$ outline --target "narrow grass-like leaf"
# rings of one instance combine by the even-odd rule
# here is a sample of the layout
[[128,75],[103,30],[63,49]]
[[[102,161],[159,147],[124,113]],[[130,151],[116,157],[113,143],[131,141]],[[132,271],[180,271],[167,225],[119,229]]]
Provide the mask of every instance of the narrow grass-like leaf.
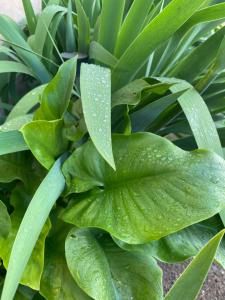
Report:
[[[150,55],[160,44],[164,42],[185,23],[204,2],[204,0],[200,0],[190,1],[187,4],[187,0],[175,0],[170,2],[162,12],[150,22],[134,41],[120,59],[112,74],[113,91],[121,87],[128,82],[133,79],[135,75],[147,61]],[[108,38],[111,38],[110,33]]]
[[213,64],[209,69],[205,75],[196,86],[196,89],[202,92],[208,88],[211,83],[215,80],[224,69],[225,67],[225,37],[224,37],[218,50],[218,52],[215,58],[215,60]]
[[172,288],[166,296],[164,300],[173,300],[177,299],[190,300],[195,300],[204,282],[210,268],[212,264],[217,250],[222,239],[224,235],[225,231],[223,230],[212,239],[206,244],[199,253],[190,264],[178,280],[177,280]]
[[115,166],[112,149],[111,132],[111,74],[110,70],[99,66],[86,64],[82,64],[81,69],[81,76],[80,80],[81,88],[81,97],[85,120],[90,136],[95,146],[104,159],[109,163],[109,165],[115,169]]
[[34,34],[37,22],[37,21],[32,4],[30,0],[22,0],[25,13],[29,30],[30,34]]
[[[33,71],[33,72],[40,82],[44,83],[49,81],[51,77],[51,76],[47,70],[38,57],[34,54],[29,51],[33,51],[32,50],[29,45],[25,40],[25,36],[23,34],[17,26],[17,24],[15,23],[9,18],[5,16],[0,15],[0,32],[7,41],[18,45],[22,47],[20,48],[16,46],[12,46],[17,53],[21,58]],[[26,51],[21,48],[24,48],[28,51]]]
[[78,29],[78,51],[81,53],[87,54],[89,49],[90,39],[90,25],[89,20],[80,2],[80,0],[75,0],[78,17],[77,15]]
[[0,74],[3,73],[20,73],[29,75],[33,77],[35,77],[34,73],[27,67],[23,64],[18,62],[10,61],[4,60],[6,61],[1,60],[0,63]]
[[70,52],[75,52],[75,38],[73,25],[72,10],[72,5],[71,0],[69,0],[68,3],[67,23],[66,30],[66,39],[67,51]]
[[218,31],[209,38],[203,43],[192,51],[191,51],[189,55],[184,58],[183,60],[179,61],[175,68],[169,73],[169,77],[174,77],[183,79],[189,82],[193,82],[194,79],[202,73],[205,69],[215,58],[218,52],[218,48],[219,48],[222,40],[225,33],[225,28]]
[[28,147],[25,142],[22,135],[19,131],[10,131],[6,132],[0,132],[0,155],[2,155],[16,152],[28,150]]
[[44,50],[45,43],[48,36],[48,32],[47,32],[46,28],[49,28],[50,25],[55,16],[59,13],[66,13],[67,11],[65,7],[54,5],[51,5],[47,6],[39,17],[38,20],[35,32],[34,39],[32,43],[32,48],[37,52],[42,55]]
[[112,68],[116,65],[118,61],[116,57],[114,56],[108,51],[100,44],[97,42],[93,41],[90,46],[89,55],[90,59],[93,59],[103,64]]
[[125,0],[103,0],[102,3],[102,9],[100,19],[100,26],[99,37],[98,42],[106,49],[110,52],[113,53],[115,48],[117,38],[121,25],[124,10],[125,4]]
[[8,269],[1,297],[2,300],[12,300],[14,296],[26,265],[35,246],[37,240],[53,206],[61,194],[64,189],[65,181],[61,171],[62,157],[56,161],[56,162],[48,174],[39,187],[30,203],[30,204],[25,214],[17,234],[12,250],[9,262]]
[[122,26],[117,40],[115,54],[117,57],[121,57],[121,56],[130,45],[137,36],[142,29],[145,23],[145,19],[147,16],[149,12],[153,2],[153,0],[135,0],[132,5],[124,21]]

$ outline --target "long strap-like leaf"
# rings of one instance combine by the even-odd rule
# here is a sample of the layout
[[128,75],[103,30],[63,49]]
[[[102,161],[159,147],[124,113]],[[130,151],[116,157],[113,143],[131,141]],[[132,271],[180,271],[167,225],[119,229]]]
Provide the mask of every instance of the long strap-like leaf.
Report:
[[61,171],[62,160],[60,157],[56,162],[48,174],[39,187],[30,203],[30,204],[25,214],[19,229],[12,249],[5,281],[2,293],[1,300],[12,300],[21,279],[23,272],[35,246],[36,242],[52,208],[64,189],[65,185],[65,180]]
[[[178,92],[182,90],[187,90],[177,99],[182,108],[191,128],[196,141],[199,148],[204,148],[213,151],[224,158],[223,151],[218,133],[214,122],[206,104],[201,96],[188,82],[176,79],[163,78],[159,78],[159,80],[174,83],[179,83],[171,86],[171,91]],[[221,211],[220,216],[222,220],[225,226],[225,211]]]
[[146,62],[152,52],[163,42],[164,42],[186,22],[194,13],[206,0],[197,0],[193,1],[181,0],[172,0],[160,14],[151,21],[134,41],[120,59],[118,63],[113,72],[112,76],[113,90],[117,90],[124,85],[129,81],[132,80],[137,73]]
[[225,229],[219,233],[205,245],[199,253],[190,264],[178,280],[177,280],[172,288],[163,300],[195,300],[204,282],[213,261],[217,250],[225,232]]
[[117,38],[120,28],[122,20],[125,4],[125,0],[103,0],[102,3],[102,10],[100,18],[100,25],[99,38],[98,42],[107,50],[113,54],[114,52],[116,42]]
[[13,130],[14,131],[0,132],[0,155],[2,155],[17,152],[28,150],[28,147],[25,142],[22,135],[19,131]]

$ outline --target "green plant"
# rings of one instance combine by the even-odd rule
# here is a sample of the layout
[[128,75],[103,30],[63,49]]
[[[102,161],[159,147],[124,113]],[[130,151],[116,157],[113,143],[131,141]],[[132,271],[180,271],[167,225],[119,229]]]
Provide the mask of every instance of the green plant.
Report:
[[[195,299],[214,259],[225,269],[225,242],[223,238],[225,219],[225,165],[223,157],[224,137],[224,95],[224,33],[225,1],[189,0],[154,1],[150,0],[88,0],[63,1],[43,1],[43,11],[36,17],[29,1],[23,1],[28,24],[23,31],[9,18],[0,15],[0,29],[4,42],[0,49],[1,53],[0,68],[1,78],[0,91],[2,124],[0,128],[0,196],[0,256],[2,260],[0,278],[3,283],[2,300],[23,299],[114,300],[118,299],[153,300],[163,299],[162,272],[156,260],[171,263],[181,262],[195,256],[188,268],[164,299]],[[23,91],[17,90],[22,83]]]

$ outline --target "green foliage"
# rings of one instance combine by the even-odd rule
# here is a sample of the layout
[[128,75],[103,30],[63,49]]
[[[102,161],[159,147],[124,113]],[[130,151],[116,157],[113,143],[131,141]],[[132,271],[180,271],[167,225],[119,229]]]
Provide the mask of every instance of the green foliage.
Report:
[[42,4],[42,11],[36,16],[30,1],[23,1],[27,23],[23,29],[8,17],[0,16],[0,32],[3,42],[0,48],[0,256],[2,262],[0,273],[1,300],[23,299],[70,300],[163,300],[162,271],[156,261],[175,263],[196,257],[164,298],[195,300],[214,259],[225,269],[225,241],[223,237],[225,221],[225,165],[223,157],[225,152],[225,86],[224,57],[225,41],[224,37],[225,1],[151,0],[44,0]]

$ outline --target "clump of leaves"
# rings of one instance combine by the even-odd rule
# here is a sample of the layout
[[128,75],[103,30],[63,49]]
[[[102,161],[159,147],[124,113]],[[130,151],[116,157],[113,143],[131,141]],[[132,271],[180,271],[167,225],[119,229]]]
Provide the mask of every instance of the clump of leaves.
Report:
[[[122,299],[145,300],[195,299],[214,259],[225,269],[225,243],[223,238],[225,219],[225,163],[223,158],[225,97],[224,74],[224,33],[225,1],[194,0],[108,0],[42,1],[43,10],[37,17],[29,0],[23,1],[28,24],[23,30],[8,17],[0,16],[0,32],[4,42],[0,48],[0,96],[1,100],[0,157],[1,172],[0,177],[0,244],[2,300],[21,299],[115,300]],[[162,272],[156,261],[171,263],[181,262],[191,257],[195,257],[167,295],[163,295]]]

